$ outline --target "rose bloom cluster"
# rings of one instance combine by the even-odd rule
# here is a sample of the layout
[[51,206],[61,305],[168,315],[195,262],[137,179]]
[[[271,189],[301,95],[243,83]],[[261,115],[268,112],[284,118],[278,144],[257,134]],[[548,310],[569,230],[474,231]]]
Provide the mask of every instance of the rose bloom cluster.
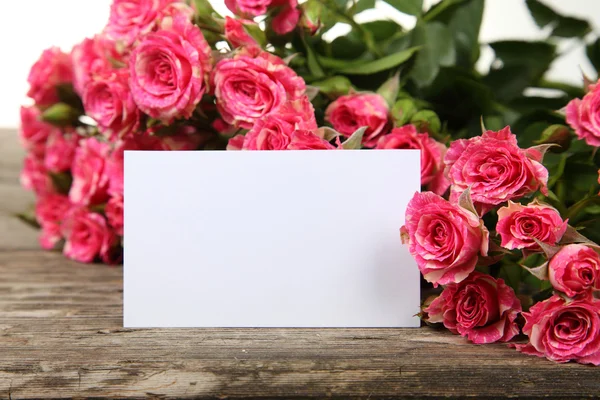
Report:
[[[408,205],[402,235],[424,278],[435,286],[443,285],[442,294],[426,301],[421,315],[428,323],[438,323],[478,344],[509,341],[521,333],[518,316],[522,315],[525,322],[521,332],[529,337],[528,343],[512,345],[522,352],[546,357],[557,362],[575,361],[600,365],[600,303],[593,295],[600,287],[600,248],[580,235],[576,236],[557,210],[533,197],[536,193],[547,194],[548,172],[541,162],[547,147],[541,146],[525,149],[519,147],[516,138],[508,127],[498,131],[485,131],[481,136],[453,141],[444,156],[445,174],[450,183],[447,199],[432,192],[417,193]],[[524,312],[519,298],[503,279],[481,272],[500,258],[514,251],[521,253],[523,259],[539,253],[546,261],[531,271],[540,279],[549,281],[555,292],[551,297],[536,304]],[[497,215],[495,226],[486,226],[483,218],[490,213]],[[521,269],[520,264],[508,268]]]
[[[350,91],[330,97],[322,113],[315,113],[309,87],[286,60],[266,50],[257,17],[280,36],[301,28],[310,34],[318,29],[295,0],[225,0],[235,17],[215,18],[212,14],[208,34],[217,32],[221,46],[204,31],[205,24],[197,22],[201,12],[184,0],[113,0],[107,25],[98,35],[83,40],[67,53],[55,47],[44,51],[29,73],[31,106],[22,107],[20,136],[27,153],[21,177],[22,185],[36,194],[35,217],[41,229],[40,243],[43,248],[61,250],[66,256],[79,262],[119,263],[122,259],[124,191],[123,178],[124,150],[271,150],[420,149],[421,181],[424,192],[416,194],[408,205],[402,235],[424,278],[443,291],[423,308],[423,318],[479,344],[510,341],[522,331],[530,341],[516,346],[520,351],[562,362],[572,360],[600,365],[600,307],[593,293],[600,288],[598,247],[586,240],[567,241],[571,228],[554,207],[532,198],[547,194],[548,172],[542,163],[546,146],[521,149],[510,127],[447,143],[425,124],[408,124],[394,119],[389,97],[383,92]],[[524,311],[514,290],[502,280],[482,271],[505,253],[520,252],[524,258],[541,253],[547,262],[535,268],[535,275],[548,280],[556,294]],[[579,137],[594,146],[600,145],[596,106],[599,96],[594,86],[586,97],[568,104],[567,119]],[[484,216],[494,215],[495,226],[485,226]]]
[[188,2],[176,0],[113,0],[109,20],[101,33],[78,44],[68,54],[57,48],[46,49],[30,71],[28,95],[35,104],[21,108],[21,141],[28,152],[21,176],[22,185],[36,193],[35,217],[41,228],[40,243],[44,249],[61,249],[67,257],[80,262],[119,263],[122,255],[123,219],[123,155],[125,150],[194,150],[224,148],[231,150],[331,150],[344,148],[343,141],[362,127],[368,127],[362,140],[366,148],[422,148],[423,184],[441,193],[449,186],[443,176],[442,157],[447,148],[410,125],[393,129],[387,103],[376,93],[356,93],[336,99],[327,110],[327,119],[338,133],[325,139],[325,131],[317,126],[314,109],[307,95],[307,85],[284,60],[264,50],[250,33],[259,26],[251,19],[269,13],[273,30],[283,34],[301,26],[306,29],[306,23],[295,0],[229,0],[225,3],[237,18],[226,17],[219,25],[230,48],[218,53],[194,22],[197,12]]

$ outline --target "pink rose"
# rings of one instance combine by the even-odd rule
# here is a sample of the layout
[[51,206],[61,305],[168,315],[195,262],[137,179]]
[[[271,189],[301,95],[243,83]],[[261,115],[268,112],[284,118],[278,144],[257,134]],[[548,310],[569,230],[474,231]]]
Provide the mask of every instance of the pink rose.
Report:
[[567,104],[566,109],[566,121],[574,130],[579,139],[585,140],[588,145],[597,147],[600,146],[600,85],[591,85],[591,90],[581,99],[574,99]]
[[226,148],[226,150],[231,151],[242,150],[244,143],[245,139],[245,135],[239,134],[229,139]]
[[570,361],[574,361],[585,364],[600,365],[600,300],[589,297],[577,300],[566,300],[556,295],[542,302],[538,302],[528,312],[522,313],[526,321],[522,332],[529,337],[530,343],[524,345],[518,344],[514,346],[523,353],[547,358],[555,362],[564,363]]
[[454,140],[445,156],[446,173],[452,183],[451,190],[451,200],[455,200],[470,186],[473,200],[478,209],[483,214],[495,206],[509,200],[521,198],[540,189],[545,195],[547,191],[548,170],[541,164],[542,153],[534,148],[523,150],[518,147],[516,136],[511,133],[510,128],[507,127],[498,132],[486,131],[482,136],[469,139]]
[[134,50],[129,60],[130,76],[130,85],[134,100],[141,110],[152,117],[170,123],[176,118],[189,118],[200,101],[206,89],[205,79],[210,70],[212,62],[211,55],[211,48],[204,38],[199,28],[180,15],[175,17],[171,24],[165,23],[159,31],[147,35]]
[[44,165],[43,160],[37,158],[32,154],[30,154],[25,157],[23,170],[21,171],[20,180],[21,184],[25,189],[32,190],[39,196],[41,196],[55,192],[54,186],[48,171],[47,170]]
[[71,83],[73,78],[70,56],[55,46],[44,51],[38,61],[31,68],[28,78],[30,88],[27,95],[35,101],[37,106],[50,106],[59,101],[58,95],[57,86],[63,84]]
[[246,134],[243,149],[246,150],[283,150],[287,148],[291,141],[292,134],[298,129],[305,129],[309,130],[317,128],[313,107],[306,96],[298,100],[291,101],[282,106],[278,112],[269,114],[258,120],[250,131]]
[[86,86],[95,76],[107,73],[112,67],[108,59],[103,53],[102,43],[101,38],[97,36],[91,39],[87,38],[80,43],[74,46],[71,52],[71,59],[73,67],[73,84],[76,92],[82,97]]
[[83,104],[87,115],[92,118],[97,122],[100,132],[106,135],[110,138],[119,137],[132,133],[135,133],[139,126],[140,114],[128,85],[129,74],[127,70],[121,69],[110,73],[106,73],[90,81],[85,88],[83,96]]
[[289,150],[330,150],[337,148],[310,130],[295,130],[292,135],[290,143],[287,148]]
[[252,21],[248,20],[242,20],[236,19],[226,16],[224,28],[225,30],[225,36],[227,40],[232,46],[234,48],[245,46],[258,46],[258,44],[254,38],[246,31],[245,26],[248,25],[252,25],[258,28],[258,25]]
[[197,132],[194,127],[184,126],[177,133],[167,136],[159,136],[154,134],[154,127],[145,132],[130,136],[116,142],[106,162],[106,172],[109,182],[108,194],[114,196],[123,194],[124,150],[157,150],[161,151],[178,150],[195,150],[206,140],[207,136],[205,133]]
[[218,109],[224,121],[235,126],[250,129],[256,121],[270,113],[278,111],[288,100],[296,100],[304,96],[306,87],[304,80],[300,77],[279,58],[269,53],[259,51],[255,49],[244,49],[231,58],[222,59],[216,66],[213,72],[212,79]]
[[68,212],[62,228],[63,235],[67,239],[63,251],[64,255],[73,260],[84,263],[88,263],[92,262],[99,256],[103,262],[111,264],[116,261],[114,256],[115,250],[118,244],[116,236],[106,223],[106,219],[100,214],[88,210],[84,208],[75,207]]
[[117,235],[123,236],[123,218],[124,220],[123,211],[123,195],[117,195],[110,198],[106,206],[105,213],[108,221],[110,225],[114,230]]
[[48,250],[52,250],[62,240],[61,225],[65,217],[71,206],[68,197],[60,194],[49,194],[40,197],[36,205],[35,211],[37,220],[41,227],[41,234],[39,239],[41,247]]
[[167,135],[161,138],[162,146],[165,150],[171,150],[175,151],[180,150],[197,150],[213,136],[209,133],[196,131],[195,127],[187,126],[181,129],[178,133],[171,135]]
[[406,210],[405,225],[402,229],[403,242],[408,238],[410,253],[415,259],[424,278],[435,286],[461,282],[474,270],[480,253],[483,257],[487,255],[489,233],[478,216],[456,204],[452,204],[441,197],[431,192],[415,193]]
[[52,125],[46,123],[41,120],[41,113],[37,107],[33,106],[31,107],[21,107],[20,111],[21,121],[20,131],[19,131],[22,144],[25,148],[39,158],[44,156],[46,149],[46,143],[49,137],[52,135],[60,134],[60,130]]
[[549,278],[552,285],[555,289],[564,293],[569,297],[573,297],[589,293],[592,289],[600,289],[600,281],[598,278],[600,274],[600,258],[597,252],[591,248],[581,244],[570,244],[561,248],[550,260],[548,264]]
[[104,35],[111,40],[117,42],[121,53],[125,53],[135,44],[137,40],[156,29],[165,16],[171,16],[180,10],[184,16],[189,19],[194,11],[182,1],[178,0],[113,0],[110,11],[109,21],[104,30]]
[[371,148],[376,146],[379,137],[388,125],[388,107],[384,98],[378,94],[370,93],[357,93],[341,96],[327,107],[325,114],[325,119],[332,124],[333,128],[338,131],[343,135],[348,137],[361,127],[368,127],[363,137],[363,145]]
[[109,144],[100,141],[94,137],[92,137],[81,141],[81,146],[77,148],[72,168],[73,181],[70,189],[69,196],[72,203],[76,205],[89,205],[102,204],[108,200],[108,196],[109,178],[107,174],[106,167],[107,160],[110,150]]
[[428,186],[428,190],[440,195],[444,194],[450,184],[448,180],[444,177],[444,169],[443,158],[447,150],[446,146],[429,137],[427,133],[418,133],[415,126],[410,124],[398,128],[394,128],[391,133],[380,137],[375,148],[382,149],[419,149],[421,152],[421,186]]
[[272,6],[276,6],[280,8],[280,10],[275,16],[272,21],[272,27],[274,32],[280,35],[284,35],[292,31],[297,26],[301,16],[301,11],[297,8],[298,4],[298,0],[272,0]]
[[237,131],[238,129],[222,120],[221,118],[217,118],[211,123],[212,128],[220,134],[226,136],[230,136],[234,135]]
[[225,0],[225,4],[230,11],[237,15],[248,17],[252,17],[266,14],[267,8],[270,4],[272,0]]
[[567,221],[563,221],[558,211],[554,208],[550,206],[541,204],[536,200],[526,206],[509,201],[507,206],[502,207],[497,211],[498,219],[496,230],[501,235],[501,246],[509,250],[520,249],[539,250],[540,248],[535,239],[547,244],[552,245],[558,243],[566,231],[567,227]]
[[496,342],[507,342],[520,332],[515,320],[522,309],[521,305],[512,288],[506,285],[502,279],[495,279],[489,275],[480,273],[475,271],[466,279],[459,283],[452,283],[445,287],[441,295],[434,300],[424,311],[427,315],[427,321],[434,323],[441,323],[452,332],[468,338],[472,342],[478,344],[484,344]]
[[50,137],[47,143],[46,152],[44,159],[44,164],[46,169],[54,173],[65,172],[71,169],[77,147],[81,138],[76,132],[65,132],[65,133],[58,131]]

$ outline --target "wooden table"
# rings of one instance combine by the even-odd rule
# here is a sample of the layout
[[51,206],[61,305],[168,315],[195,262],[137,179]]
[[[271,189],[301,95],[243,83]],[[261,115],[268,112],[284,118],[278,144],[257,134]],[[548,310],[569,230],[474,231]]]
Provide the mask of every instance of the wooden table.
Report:
[[68,261],[59,254],[39,250],[35,232],[12,216],[32,202],[32,196],[19,188],[17,178],[23,154],[18,145],[15,131],[0,131],[0,398],[81,397],[136,397],[273,398],[346,397],[370,399],[405,397],[454,397],[473,396],[481,399],[502,396],[579,398],[600,395],[600,368],[574,364],[558,365],[542,359],[522,355],[502,344],[482,346],[468,344],[463,338],[429,328],[409,329],[122,329],[122,269],[100,265],[82,265]]

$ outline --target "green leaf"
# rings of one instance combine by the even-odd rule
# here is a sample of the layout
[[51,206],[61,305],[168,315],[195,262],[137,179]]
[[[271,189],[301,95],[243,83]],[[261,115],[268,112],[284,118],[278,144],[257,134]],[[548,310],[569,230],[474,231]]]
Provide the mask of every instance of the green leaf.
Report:
[[402,31],[402,27],[396,23],[392,21],[386,20],[380,20],[376,21],[371,21],[360,25],[372,34],[374,41],[379,42],[388,39],[394,35]]
[[216,12],[209,1],[207,0],[193,0],[193,2],[197,14],[203,17],[209,16]]
[[526,0],[526,4],[530,12],[530,13],[538,27],[543,28],[552,23],[556,21],[560,16],[551,8],[542,3],[537,0]]
[[596,70],[596,71],[600,71],[600,38],[590,44],[586,47],[586,53],[589,60]]
[[468,0],[466,0],[445,0],[439,2],[430,8],[424,16],[423,19],[425,21],[433,21],[448,15],[452,13],[461,6],[461,4]]
[[389,107],[392,107],[396,100],[400,89],[400,82],[399,73],[397,73],[381,85],[377,91],[377,93],[383,97],[387,102]]
[[314,51],[309,42],[303,34],[301,37],[302,42],[304,45],[306,50],[307,62],[308,68],[313,77],[319,79],[320,79],[326,76],[322,68],[317,59]]
[[355,4],[351,10],[352,10],[353,14],[357,14],[361,12],[369,9],[373,9],[375,6],[375,0],[358,0]]
[[324,80],[312,83],[311,85],[318,88],[320,92],[332,97],[338,97],[347,94],[350,89],[352,85],[348,78],[344,76],[334,76]]
[[26,210],[20,213],[14,215],[24,223],[32,227],[33,228],[37,229],[41,228],[41,226],[37,220],[35,210],[35,206],[31,205],[33,206],[30,207]]
[[331,42],[330,47],[332,57],[338,59],[343,59],[354,60],[362,55],[367,50],[367,46],[355,32],[356,31],[352,31],[347,35],[338,37]]
[[572,17],[561,17],[558,23],[552,32],[552,36],[563,37],[567,38],[578,37],[583,37],[588,34],[591,30],[590,24],[584,20]]
[[418,23],[413,31],[412,38],[412,42],[413,46],[422,46],[422,48],[417,56],[412,70],[410,76],[418,86],[426,86],[432,83],[439,71],[441,66],[449,66],[454,64],[456,59],[456,53],[452,36],[448,28],[440,22],[433,22],[428,24]]
[[458,7],[449,22],[448,27],[452,33],[455,44],[457,57],[457,64],[468,68],[473,66],[478,59],[480,54],[479,35],[483,16],[484,4],[484,0],[470,0]]
[[384,71],[398,66],[410,59],[414,53],[418,51],[420,47],[416,46],[406,50],[369,62],[356,65],[351,65],[338,70],[340,73],[352,75],[369,75]]
[[364,134],[366,131],[368,127],[361,127],[350,136],[342,145],[344,149],[348,150],[357,149],[361,149],[362,147],[362,141]]
[[418,16],[422,14],[423,10],[423,0],[384,0],[385,2],[399,11],[406,14]]
[[391,109],[391,117],[394,122],[394,126],[398,127],[401,126],[406,125],[417,111],[417,107],[413,99],[399,99],[394,105]]
[[554,45],[544,42],[505,41],[490,43],[490,45],[494,51],[497,59],[501,61],[503,66],[498,69],[492,69],[488,75],[484,80],[492,89],[498,99],[508,102],[522,95],[525,88],[538,85],[544,74],[549,68],[556,55],[556,49]]
[[521,273],[522,269],[516,265],[503,265],[499,272],[498,277],[504,280],[506,284],[515,290],[516,293],[519,293],[519,288],[521,280]]
[[430,110],[421,110],[414,115],[411,119],[411,123],[415,125],[419,131],[426,131],[430,133],[439,133],[441,129],[441,122],[439,118],[436,113]]
[[577,18],[561,15],[551,8],[537,0],[526,0],[526,3],[535,22],[540,28],[544,28],[549,25],[553,26],[553,30],[550,36],[565,37],[582,37],[592,30],[591,29],[590,25],[587,21]]

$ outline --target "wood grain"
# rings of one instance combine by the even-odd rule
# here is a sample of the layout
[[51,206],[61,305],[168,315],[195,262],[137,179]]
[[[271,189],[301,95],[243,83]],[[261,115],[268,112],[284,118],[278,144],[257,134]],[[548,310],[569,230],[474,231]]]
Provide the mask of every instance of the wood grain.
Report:
[[[538,358],[521,355],[503,345],[474,346],[457,336],[427,327],[412,329],[122,329],[122,269],[100,265],[81,265],[66,260],[60,254],[38,251],[31,236],[11,239],[19,229],[8,216],[5,223],[0,218],[0,398],[19,399],[81,397],[174,398],[189,397],[212,398],[360,398],[364,399],[458,397],[494,398],[502,396],[529,398],[547,397],[576,398],[594,397],[600,394],[600,369],[576,364],[558,365]],[[15,179],[22,155],[14,144],[5,146],[5,141],[16,138],[0,131],[0,159],[7,170],[0,172],[0,190],[3,212],[31,200],[17,186]],[[15,152],[6,156],[7,147]]]

